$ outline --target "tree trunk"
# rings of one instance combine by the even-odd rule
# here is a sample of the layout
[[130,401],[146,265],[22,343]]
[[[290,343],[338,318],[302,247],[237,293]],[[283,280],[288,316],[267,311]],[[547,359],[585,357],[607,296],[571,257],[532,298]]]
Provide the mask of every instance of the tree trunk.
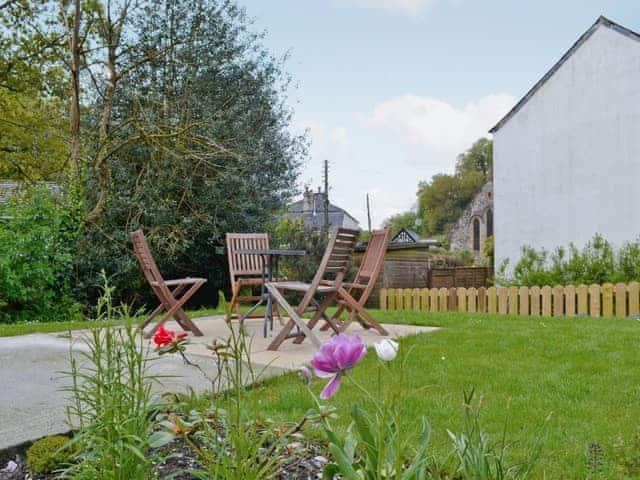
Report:
[[80,0],[74,0],[74,12],[70,29],[69,43],[71,56],[71,94],[70,117],[71,151],[71,160],[74,171],[75,181],[79,186],[81,179],[81,149],[80,126],[80,34],[81,12],[81,5]]

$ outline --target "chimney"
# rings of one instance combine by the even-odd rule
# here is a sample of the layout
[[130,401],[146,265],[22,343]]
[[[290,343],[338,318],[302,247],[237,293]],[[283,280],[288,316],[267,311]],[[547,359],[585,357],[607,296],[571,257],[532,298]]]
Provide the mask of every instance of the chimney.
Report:
[[302,210],[303,214],[305,214],[312,211],[313,209],[313,193],[311,189],[307,186],[306,185],[305,190],[303,196],[303,205]]

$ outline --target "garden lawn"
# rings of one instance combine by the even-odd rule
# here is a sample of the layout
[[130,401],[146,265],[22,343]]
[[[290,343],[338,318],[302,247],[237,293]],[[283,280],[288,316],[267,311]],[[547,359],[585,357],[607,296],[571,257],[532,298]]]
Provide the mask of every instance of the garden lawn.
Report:
[[[475,314],[380,311],[372,314],[385,323],[406,323],[444,327],[440,331],[401,339],[401,350],[411,350],[404,377],[382,378],[383,389],[395,389],[401,399],[400,411],[405,423],[417,431],[421,416],[427,416],[433,428],[432,450],[441,460],[451,451],[446,429],[460,433],[463,423],[462,410],[463,390],[475,389],[484,398],[481,419],[484,428],[497,441],[504,425],[505,415],[509,416],[508,438],[514,442],[508,457],[517,463],[533,450],[538,430],[548,416],[553,413],[542,439],[542,458],[533,478],[626,478],[619,468],[614,446],[621,440],[631,446],[634,432],[640,425],[640,321],[631,319],[535,318]],[[296,420],[314,406],[307,390],[295,376],[289,375],[266,382],[252,390],[253,399],[259,403],[262,414],[275,420]],[[348,381],[344,381],[341,390],[326,403],[337,407],[340,418],[338,425],[344,428],[348,423],[348,407],[363,398]],[[376,391],[378,362],[374,352],[370,350],[366,359],[352,371],[356,379]],[[317,394],[325,383],[323,379],[314,379],[312,387]],[[599,450],[595,442],[602,447],[602,455],[587,453]],[[508,398],[512,404],[507,412]]]

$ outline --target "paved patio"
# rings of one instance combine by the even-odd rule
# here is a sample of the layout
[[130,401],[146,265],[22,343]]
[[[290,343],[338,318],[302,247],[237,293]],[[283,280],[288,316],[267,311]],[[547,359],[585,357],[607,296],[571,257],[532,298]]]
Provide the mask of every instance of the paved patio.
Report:
[[[69,347],[70,343],[68,336],[54,333],[0,338],[0,450],[48,435],[67,431],[65,408],[68,402],[68,394],[60,390],[68,385],[68,380],[61,372],[68,370]],[[295,346],[290,340],[284,343],[279,351],[273,352],[266,349],[271,340],[263,338],[261,319],[250,319],[244,324],[251,338],[250,345],[250,359],[255,372],[261,372],[261,379],[296,369],[310,361],[316,350],[309,340]],[[183,391],[188,385],[199,391],[206,391],[210,386],[197,369],[185,364],[178,355],[167,355],[159,358],[152,352],[151,373],[172,376],[153,388],[156,392],[169,391]],[[216,368],[211,352],[205,347],[215,339],[226,340],[230,332],[222,316],[200,318],[195,320],[204,333],[204,337],[191,337],[187,352],[189,359],[207,371]],[[384,325],[393,338],[433,331],[437,328],[402,325]],[[369,347],[382,338],[373,330],[365,330],[355,324],[346,331],[348,335],[360,334]],[[82,332],[74,332],[74,352],[86,351],[87,347],[82,340]],[[329,332],[317,332],[322,341],[330,337]],[[179,330],[177,326],[169,322],[166,327]],[[279,325],[275,323],[274,334],[278,331]]]

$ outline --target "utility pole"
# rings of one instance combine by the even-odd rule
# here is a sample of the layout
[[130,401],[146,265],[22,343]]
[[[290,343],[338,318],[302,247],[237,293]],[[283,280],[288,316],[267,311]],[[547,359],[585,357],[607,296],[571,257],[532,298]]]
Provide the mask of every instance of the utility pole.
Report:
[[329,169],[328,164],[328,160],[324,160],[324,222],[323,227],[326,233],[329,231],[329,199],[328,195],[329,187],[328,175]]
[[369,195],[367,192],[366,197],[366,206],[367,212],[368,230],[371,235],[372,228],[371,225],[371,221],[370,202]]

